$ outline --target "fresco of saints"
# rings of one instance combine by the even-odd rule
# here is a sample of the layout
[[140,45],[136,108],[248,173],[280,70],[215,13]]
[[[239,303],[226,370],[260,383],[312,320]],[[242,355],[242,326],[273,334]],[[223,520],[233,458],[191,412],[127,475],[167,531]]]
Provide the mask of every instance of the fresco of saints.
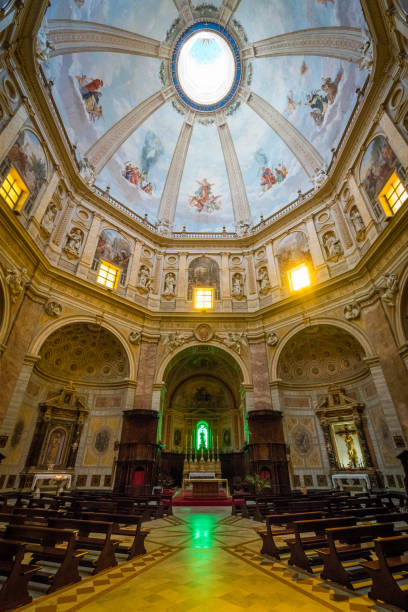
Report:
[[221,204],[218,200],[222,197],[219,195],[215,196],[212,192],[212,187],[215,185],[209,183],[205,177],[202,181],[195,180],[199,186],[194,195],[189,197],[189,205],[196,208],[198,212],[203,212],[211,213],[215,211],[220,209]]
[[122,171],[122,176],[133,185],[140,188],[142,190],[148,195],[152,195],[153,190],[153,186],[151,182],[147,181],[147,173],[143,171],[134,163],[130,161],[127,161],[123,170]]
[[326,77],[322,79],[322,84],[321,89],[313,90],[306,98],[305,106],[310,106],[312,110],[311,110],[310,114],[317,126],[321,126],[323,122],[329,105],[333,104],[337,95],[339,84],[343,75],[343,69],[341,68],[338,72],[334,81],[332,81],[331,77]]
[[91,121],[95,122],[97,119],[103,118],[102,105],[99,103],[103,93],[99,90],[103,87],[103,81],[97,78],[89,80],[85,74],[80,76],[75,76],[78,82],[79,90],[87,112]]
[[262,167],[260,182],[261,187],[263,192],[268,191],[272,186],[283,182],[287,176],[288,172],[286,166],[281,162],[275,168],[273,173],[269,167]]

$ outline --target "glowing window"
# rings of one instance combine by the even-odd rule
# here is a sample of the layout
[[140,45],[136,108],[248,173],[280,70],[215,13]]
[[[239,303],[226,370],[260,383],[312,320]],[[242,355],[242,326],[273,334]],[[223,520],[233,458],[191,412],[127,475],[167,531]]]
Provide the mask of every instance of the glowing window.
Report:
[[387,216],[393,216],[401,206],[408,198],[408,194],[397,174],[394,172],[381,191],[378,197]]
[[208,310],[213,308],[214,296],[214,292],[213,288],[194,288],[194,308],[201,310]]
[[202,421],[197,424],[196,435],[196,447],[198,451],[202,448],[208,450],[209,446],[209,437],[210,439],[209,431],[209,427],[207,423]]
[[28,196],[29,192],[24,182],[16,170],[12,167],[0,187],[0,194],[11,209],[20,211],[24,203]]
[[290,291],[296,291],[309,286],[311,284],[309,270],[306,264],[301,264],[288,272]]
[[119,279],[120,269],[104,261],[101,261],[98,272],[97,282],[102,285],[109,289],[115,289],[117,285]]

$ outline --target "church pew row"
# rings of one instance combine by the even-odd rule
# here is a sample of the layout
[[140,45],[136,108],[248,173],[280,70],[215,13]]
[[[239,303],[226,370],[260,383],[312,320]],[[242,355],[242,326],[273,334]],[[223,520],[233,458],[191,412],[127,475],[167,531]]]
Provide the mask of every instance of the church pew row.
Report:
[[293,522],[293,536],[285,541],[290,550],[289,565],[294,565],[309,572],[313,572],[313,566],[321,562],[315,551],[317,546],[324,546],[327,542],[326,530],[333,528],[338,528],[355,526],[357,519],[356,517],[344,517],[326,518],[296,521]]
[[[353,582],[367,577],[367,572],[362,564],[370,559],[374,546],[374,539],[380,537],[389,537],[394,535],[394,526],[393,522],[364,525],[358,525],[346,528],[340,527],[326,529],[327,546],[316,550],[323,562],[323,570],[320,575],[323,580],[330,580],[353,590]],[[345,565],[350,561],[361,564],[357,567]]]
[[32,599],[28,589],[29,581],[32,575],[37,573],[42,568],[37,565],[29,565],[23,562],[26,552],[26,548],[25,544],[18,541],[6,540],[0,538],[0,576],[5,579],[0,588],[0,612],[13,609],[30,603]]
[[[293,534],[293,522],[297,520],[302,520],[323,518],[324,512],[319,512],[288,513],[278,514],[271,514],[266,517],[266,530],[258,530],[258,533],[262,539],[262,543],[261,554],[267,554],[279,559],[281,554],[290,551],[287,545],[282,546],[279,544],[277,539],[283,536]],[[277,529],[272,529],[272,525],[280,527]]]
[[365,562],[361,564],[364,569],[369,575],[372,581],[371,589],[369,593],[369,597],[375,600],[396,606],[404,610],[408,610],[408,591],[402,588],[400,582],[402,578],[406,578],[406,573],[408,570],[408,535],[378,538],[374,542],[377,559]]
[[[48,584],[47,593],[51,593],[63,587],[80,581],[78,567],[81,557],[86,553],[75,549],[76,540],[74,532],[35,525],[8,524],[3,535],[4,539],[24,542],[26,553],[31,553],[32,557],[30,564],[40,564],[42,568],[30,576],[31,581]],[[58,568],[55,573],[42,567],[45,562],[55,564]],[[65,544],[64,548],[60,544]]]

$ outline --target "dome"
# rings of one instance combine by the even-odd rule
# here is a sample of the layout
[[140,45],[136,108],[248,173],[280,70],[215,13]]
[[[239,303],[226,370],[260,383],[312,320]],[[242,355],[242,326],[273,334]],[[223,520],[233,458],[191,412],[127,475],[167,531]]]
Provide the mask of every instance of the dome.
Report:
[[371,43],[359,1],[353,0],[341,5],[333,0],[277,1],[240,2],[231,16],[220,1],[189,7],[185,16],[170,0],[119,0],[112,2],[69,0],[51,5],[42,26],[50,46],[42,68],[53,86],[51,94],[69,139],[79,158],[90,166],[95,191],[108,194],[112,202],[140,220],[146,219],[161,232],[244,232],[322,184],[334,163],[336,149],[353,114],[358,94],[369,76]]

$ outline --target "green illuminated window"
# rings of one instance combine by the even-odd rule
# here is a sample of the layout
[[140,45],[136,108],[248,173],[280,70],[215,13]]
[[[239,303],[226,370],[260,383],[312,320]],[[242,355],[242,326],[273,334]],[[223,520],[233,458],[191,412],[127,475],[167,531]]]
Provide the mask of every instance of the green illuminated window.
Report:
[[204,421],[200,421],[197,425],[196,430],[196,447],[198,451],[202,448],[208,450],[210,441],[210,435],[208,423]]

